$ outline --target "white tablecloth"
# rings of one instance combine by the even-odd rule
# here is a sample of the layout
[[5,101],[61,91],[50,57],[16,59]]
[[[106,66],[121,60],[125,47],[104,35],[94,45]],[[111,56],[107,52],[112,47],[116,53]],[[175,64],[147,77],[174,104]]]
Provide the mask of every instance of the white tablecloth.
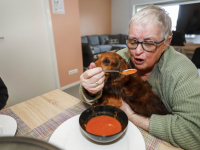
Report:
[[200,77],[200,69],[198,69],[199,75]]

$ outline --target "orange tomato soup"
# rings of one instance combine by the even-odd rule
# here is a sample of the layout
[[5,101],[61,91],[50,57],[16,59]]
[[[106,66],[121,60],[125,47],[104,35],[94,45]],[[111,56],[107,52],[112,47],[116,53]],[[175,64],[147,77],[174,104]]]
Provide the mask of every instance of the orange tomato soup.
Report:
[[100,136],[105,135],[103,136],[111,135],[115,134],[121,131],[122,129],[121,123],[116,119],[112,117],[108,116],[98,116],[96,117],[95,117],[89,120],[86,126],[86,131],[93,134],[98,135],[102,135]]
[[137,72],[137,70],[126,70],[128,71],[123,71],[122,74],[132,74]]

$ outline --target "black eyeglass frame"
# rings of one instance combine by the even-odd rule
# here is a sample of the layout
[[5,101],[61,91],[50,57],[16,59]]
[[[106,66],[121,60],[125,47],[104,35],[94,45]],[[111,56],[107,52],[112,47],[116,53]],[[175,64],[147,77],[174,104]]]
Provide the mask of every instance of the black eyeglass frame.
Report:
[[124,40],[126,41],[126,45],[129,49],[134,50],[137,48],[140,43],[143,49],[144,50],[148,52],[153,52],[157,49],[157,45],[158,45],[164,41],[166,39],[161,40],[163,41],[157,42],[152,42],[156,44],[156,46],[155,50],[151,51],[145,50],[143,46],[144,41],[142,42],[137,41],[139,40],[135,40],[137,44],[136,48],[129,48],[127,44],[127,40],[132,40],[134,39],[129,39],[127,35]]

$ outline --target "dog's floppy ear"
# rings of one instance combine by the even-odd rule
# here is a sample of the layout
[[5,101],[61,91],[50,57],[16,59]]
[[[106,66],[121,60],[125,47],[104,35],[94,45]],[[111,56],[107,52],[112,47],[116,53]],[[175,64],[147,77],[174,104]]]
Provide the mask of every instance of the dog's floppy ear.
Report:
[[[129,69],[129,67],[125,60],[118,54],[116,53],[112,54],[115,55],[115,62],[117,62],[115,67],[114,70],[117,70],[121,72],[124,70]],[[120,74],[112,74],[113,77],[110,78],[115,78],[115,81],[120,81],[122,85],[129,80],[129,76]]]
[[120,62],[118,65],[119,70],[122,72],[124,70],[129,69],[128,63],[120,56],[119,58],[119,62]]

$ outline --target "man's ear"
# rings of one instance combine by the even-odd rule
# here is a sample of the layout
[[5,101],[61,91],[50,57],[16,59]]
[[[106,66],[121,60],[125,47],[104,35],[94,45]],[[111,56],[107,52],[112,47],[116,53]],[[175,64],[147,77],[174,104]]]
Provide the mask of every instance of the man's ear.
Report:
[[169,36],[165,43],[166,46],[167,44],[167,46],[171,43],[172,37],[173,36]]
[[172,36],[169,36],[165,42],[164,45],[165,45],[163,51],[168,47],[171,42],[172,38]]

